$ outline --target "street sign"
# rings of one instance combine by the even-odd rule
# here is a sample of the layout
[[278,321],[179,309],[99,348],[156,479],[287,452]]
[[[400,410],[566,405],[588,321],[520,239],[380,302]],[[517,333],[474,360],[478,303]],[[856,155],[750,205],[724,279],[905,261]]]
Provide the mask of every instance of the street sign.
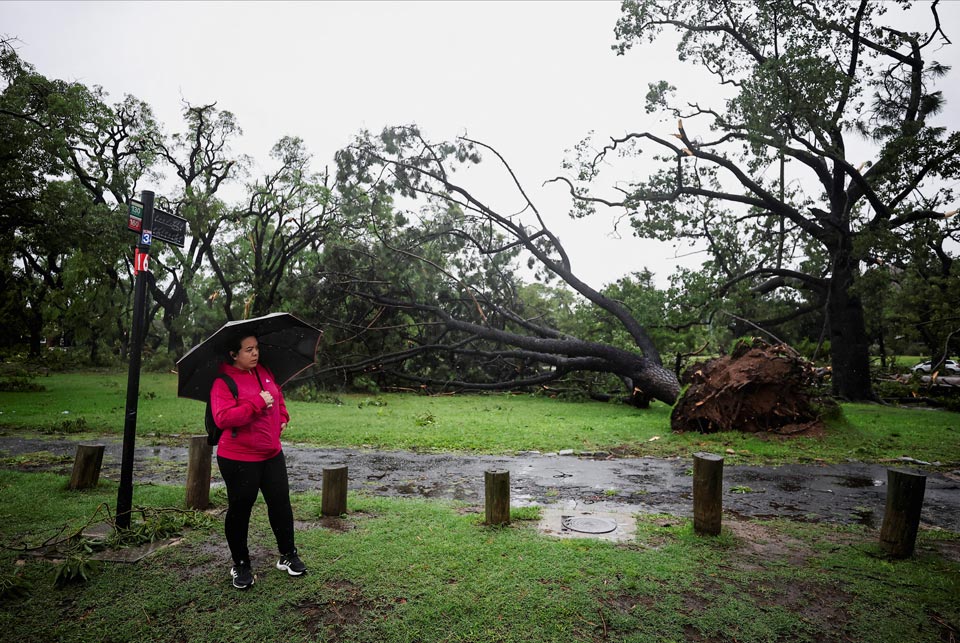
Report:
[[186,219],[177,216],[163,211],[155,209],[154,213],[153,230],[154,238],[176,245],[181,248],[184,247],[187,224]]
[[[154,208],[154,217],[152,235],[153,239],[167,242],[184,248],[187,226],[187,221],[183,218],[167,212]],[[132,199],[129,204],[128,228],[138,233],[142,232],[142,203]]]
[[141,232],[142,226],[142,205],[138,202],[133,201],[128,204],[128,229],[137,233]]
[[149,254],[145,252],[141,252],[140,248],[135,248],[134,261],[134,274],[137,274],[142,271],[149,272]]

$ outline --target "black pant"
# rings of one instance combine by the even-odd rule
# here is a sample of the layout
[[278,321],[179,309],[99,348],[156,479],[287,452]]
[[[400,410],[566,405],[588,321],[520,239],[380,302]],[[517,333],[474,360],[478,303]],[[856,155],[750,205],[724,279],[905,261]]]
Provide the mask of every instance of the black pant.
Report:
[[248,534],[251,512],[259,492],[262,492],[268,509],[269,522],[276,538],[278,548],[281,555],[290,553],[295,550],[293,516],[290,502],[287,472],[283,451],[266,461],[252,462],[239,461],[217,456],[218,466],[227,489],[228,505],[225,521],[225,533],[229,548],[235,564],[250,560],[248,545]]

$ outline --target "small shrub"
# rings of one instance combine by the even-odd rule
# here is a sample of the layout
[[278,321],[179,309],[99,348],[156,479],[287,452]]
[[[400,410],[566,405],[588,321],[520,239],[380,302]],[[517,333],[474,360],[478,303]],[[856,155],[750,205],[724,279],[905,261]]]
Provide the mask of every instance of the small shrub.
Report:
[[40,357],[35,363],[40,364],[46,369],[52,372],[64,372],[83,368],[89,365],[87,361],[85,352],[72,347],[61,348],[59,347],[53,347],[43,351]]
[[352,388],[358,391],[374,394],[380,390],[376,382],[372,379],[366,376],[361,375],[354,378],[352,382]]
[[57,424],[46,427],[40,431],[43,433],[50,434],[74,434],[86,432],[92,429],[83,417],[78,417],[74,419],[65,419]]
[[415,424],[418,426],[425,426],[432,425],[436,423],[436,419],[434,415],[429,412],[425,412],[427,413],[422,413],[415,416]]
[[5,392],[41,392],[46,391],[46,387],[33,381],[33,380],[26,377],[16,377],[0,381],[0,391]]
[[311,403],[322,403],[333,404],[337,406],[343,406],[343,401],[337,395],[320,390],[314,386],[306,385],[301,385],[284,391],[285,400],[299,401]]
[[142,364],[143,370],[151,372],[167,373],[175,370],[176,365],[174,358],[164,352],[144,356]]

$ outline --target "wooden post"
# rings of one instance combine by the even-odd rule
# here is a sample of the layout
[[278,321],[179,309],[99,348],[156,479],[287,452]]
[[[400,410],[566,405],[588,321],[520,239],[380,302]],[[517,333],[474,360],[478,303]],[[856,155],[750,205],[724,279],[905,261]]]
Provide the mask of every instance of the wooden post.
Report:
[[186,506],[191,509],[204,510],[209,507],[212,448],[207,442],[207,435],[192,436],[189,443],[187,481],[186,479]]
[[721,530],[722,514],[722,500],[723,458],[719,455],[701,452],[693,455],[693,479],[694,529],[696,533],[704,535],[719,535]]
[[347,512],[348,466],[337,466],[339,467],[324,468],[322,475],[322,491],[321,512],[322,516],[339,516]]
[[90,445],[78,444],[74,464],[70,481],[67,488],[73,490],[91,488],[96,487],[98,483],[105,449],[105,445]]
[[510,494],[509,471],[503,470],[489,470],[484,472],[485,488],[485,521],[487,525],[505,525],[510,523]]
[[926,475],[900,470],[888,469],[888,485],[885,512],[880,534],[881,545],[892,558],[906,558],[913,554],[925,491]]

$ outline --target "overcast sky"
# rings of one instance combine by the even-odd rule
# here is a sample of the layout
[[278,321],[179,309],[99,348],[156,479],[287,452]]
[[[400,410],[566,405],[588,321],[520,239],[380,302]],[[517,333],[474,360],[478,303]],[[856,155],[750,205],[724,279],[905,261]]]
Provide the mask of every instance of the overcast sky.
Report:
[[[270,147],[285,134],[303,137],[319,170],[363,127],[375,132],[387,125],[416,122],[434,140],[465,134],[496,147],[511,164],[530,195],[569,250],[575,271],[595,287],[646,266],[655,272],[661,285],[679,262],[687,249],[633,239],[625,228],[620,239],[612,238],[613,214],[603,213],[588,222],[570,222],[564,187],[542,183],[560,173],[565,153],[592,130],[604,136],[652,128],[667,136],[676,126],[643,113],[647,83],[664,78],[683,88],[707,87],[706,77],[691,66],[680,66],[669,42],[646,46],[619,58],[610,50],[620,2],[606,0],[586,2],[170,2],[0,2],[0,35],[16,37],[19,54],[45,76],[102,86],[113,101],[129,93],[149,103],[168,132],[180,131],[183,100],[196,105],[213,102],[236,115],[244,134],[232,147],[268,168]],[[941,2],[941,17],[950,37],[959,39],[960,2]],[[954,45],[936,59],[956,66],[959,56]],[[954,113],[960,97],[949,102]],[[140,186],[161,192],[163,186]],[[914,10],[926,15],[926,5]]]

